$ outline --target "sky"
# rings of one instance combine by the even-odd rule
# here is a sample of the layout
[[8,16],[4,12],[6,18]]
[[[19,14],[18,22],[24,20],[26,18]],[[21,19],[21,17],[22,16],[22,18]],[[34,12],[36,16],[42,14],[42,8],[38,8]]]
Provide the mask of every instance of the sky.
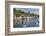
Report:
[[27,13],[29,12],[32,13],[40,15],[39,14],[39,8],[16,8],[17,10],[21,10]]

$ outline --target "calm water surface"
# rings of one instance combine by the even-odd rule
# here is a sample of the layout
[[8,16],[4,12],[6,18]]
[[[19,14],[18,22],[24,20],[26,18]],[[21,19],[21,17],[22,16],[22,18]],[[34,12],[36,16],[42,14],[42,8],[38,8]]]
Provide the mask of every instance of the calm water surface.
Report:
[[[15,24],[14,22],[14,26],[13,24],[14,28],[21,28],[32,27],[39,27],[39,17],[36,17],[34,18],[28,22],[22,23],[23,24],[18,23],[20,24]],[[24,21],[23,20],[23,22],[24,22]]]

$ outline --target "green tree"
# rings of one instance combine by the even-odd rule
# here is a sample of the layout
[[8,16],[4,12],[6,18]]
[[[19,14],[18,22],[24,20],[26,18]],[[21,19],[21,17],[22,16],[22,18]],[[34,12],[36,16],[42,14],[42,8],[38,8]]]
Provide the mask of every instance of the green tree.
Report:
[[33,18],[35,15],[33,12],[32,14]]
[[15,13],[16,12],[16,8],[13,8],[13,12]]

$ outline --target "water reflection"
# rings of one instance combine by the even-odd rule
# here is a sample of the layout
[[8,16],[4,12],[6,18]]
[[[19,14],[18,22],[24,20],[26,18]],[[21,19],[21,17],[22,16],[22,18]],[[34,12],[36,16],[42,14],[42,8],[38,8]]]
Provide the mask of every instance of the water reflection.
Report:
[[36,17],[25,17],[21,16],[23,17],[19,16],[21,17],[14,17],[14,21],[13,22],[14,28],[20,28],[31,27],[38,27],[39,25],[39,17],[35,16]]

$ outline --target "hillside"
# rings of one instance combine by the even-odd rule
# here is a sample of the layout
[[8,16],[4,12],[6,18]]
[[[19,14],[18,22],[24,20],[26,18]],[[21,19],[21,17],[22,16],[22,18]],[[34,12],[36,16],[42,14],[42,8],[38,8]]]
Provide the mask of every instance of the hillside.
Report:
[[17,10],[14,8],[13,10],[15,11],[13,11],[15,16],[22,16],[20,15],[29,16],[38,16],[38,17],[40,16],[33,13],[32,14],[30,13],[31,12],[27,13],[21,10]]

